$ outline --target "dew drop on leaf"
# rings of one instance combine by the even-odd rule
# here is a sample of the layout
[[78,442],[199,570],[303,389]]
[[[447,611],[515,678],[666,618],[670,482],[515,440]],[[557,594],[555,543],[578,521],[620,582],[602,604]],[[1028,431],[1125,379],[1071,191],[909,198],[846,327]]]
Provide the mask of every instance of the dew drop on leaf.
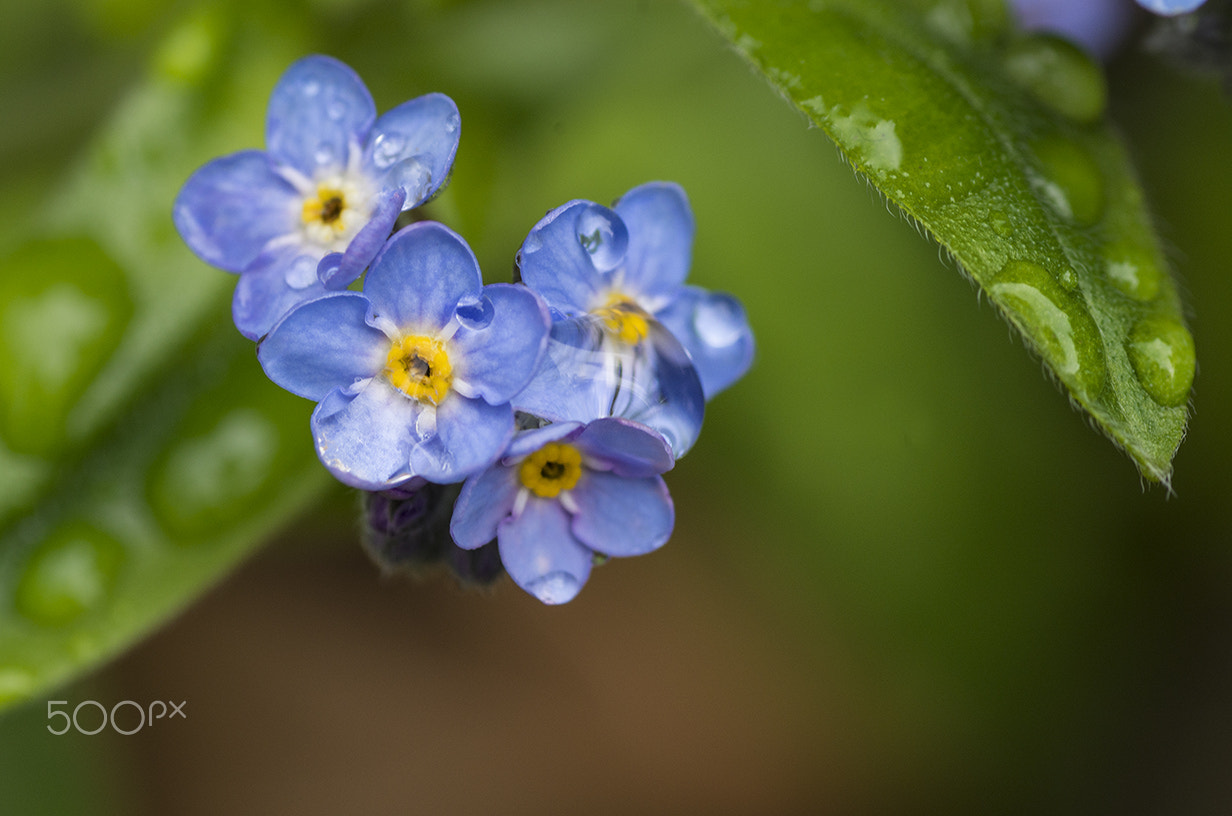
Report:
[[1196,357],[1192,336],[1182,324],[1170,317],[1148,317],[1139,322],[1131,332],[1128,342],[1128,352],[1137,378],[1152,399],[1164,406],[1179,406],[1186,401],[1194,377]]
[[124,555],[122,544],[98,530],[81,523],[70,523],[44,540],[31,554],[24,568],[15,593],[15,603],[18,613],[32,622],[47,626],[56,626],[69,623],[100,604],[111,590]]
[[1061,37],[1047,34],[1039,34],[1022,38],[1009,45],[1004,58],[1004,65],[1009,76],[1041,104],[1062,115],[1079,123],[1093,123],[1103,116],[1107,101],[1106,85],[1102,69],[1081,49]]

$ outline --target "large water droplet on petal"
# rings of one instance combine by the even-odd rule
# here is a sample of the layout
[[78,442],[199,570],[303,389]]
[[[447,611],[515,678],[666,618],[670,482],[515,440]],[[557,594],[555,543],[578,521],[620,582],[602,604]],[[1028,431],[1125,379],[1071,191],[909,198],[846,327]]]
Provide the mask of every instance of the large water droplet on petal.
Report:
[[563,572],[554,572],[527,584],[525,589],[545,604],[562,604],[570,601],[580,592],[582,585],[574,576]]
[[1162,274],[1154,256],[1144,248],[1128,242],[1123,242],[1114,245],[1107,250],[1105,272],[1114,285],[1123,292],[1136,300],[1145,302],[1154,299],[1159,292]]
[[623,220],[612,210],[597,204],[590,204],[579,213],[576,228],[579,243],[589,255],[595,268],[601,272],[611,271],[623,261],[628,247],[628,232]]
[[1137,378],[1152,399],[1164,406],[1180,406],[1186,402],[1195,372],[1196,358],[1192,335],[1181,323],[1171,317],[1150,317],[1139,322],[1130,334],[1127,350]]
[[417,157],[410,157],[397,162],[390,167],[385,176],[383,186],[387,189],[400,186],[406,193],[405,210],[420,204],[429,196],[432,185],[431,168]]
[[1107,365],[1101,336],[1095,323],[1080,297],[1065,290],[1056,278],[1040,265],[1024,260],[1014,260],[1007,263],[989,288],[991,296],[1008,314],[1013,322],[1033,341],[1035,346],[1051,367],[1071,389],[1093,399],[1103,387]]
[[457,131],[460,124],[460,118],[458,114],[455,113],[448,116],[445,122],[445,129],[447,133],[451,134]]
[[1006,50],[1004,64],[1009,76],[1043,105],[1080,123],[1090,123],[1102,118],[1106,106],[1107,94],[1103,70],[1084,51],[1061,37],[1047,34],[1027,36],[1010,44]]
[[726,348],[739,340],[744,334],[743,310],[734,298],[713,295],[699,301],[693,316],[693,325],[700,340],[706,345],[713,348]]
[[391,166],[400,156],[406,145],[406,139],[399,134],[387,133],[379,134],[373,144],[373,163],[377,169],[384,170]]
[[300,255],[289,264],[284,275],[287,285],[294,289],[300,290],[310,286],[318,281],[317,272],[319,261],[310,255]]
[[1059,214],[1084,226],[1094,225],[1102,216],[1105,206],[1105,186],[1100,168],[1088,151],[1072,141],[1050,137],[1038,140],[1031,146],[1043,173],[1043,178],[1037,181],[1037,186]]
[[71,523],[54,532],[33,551],[26,564],[15,593],[15,603],[18,612],[30,621],[47,626],[67,624],[100,605],[111,591],[124,554],[122,545],[105,533],[81,523]]
[[474,330],[482,330],[490,324],[495,314],[491,300],[485,296],[480,296],[476,301],[468,303],[464,302],[458,305],[456,312],[457,319],[464,327]]

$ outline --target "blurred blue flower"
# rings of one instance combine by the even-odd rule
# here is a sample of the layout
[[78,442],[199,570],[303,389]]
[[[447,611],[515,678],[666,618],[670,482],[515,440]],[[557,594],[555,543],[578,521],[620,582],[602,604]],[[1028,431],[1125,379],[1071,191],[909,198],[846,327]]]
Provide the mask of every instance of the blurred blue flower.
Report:
[[435,222],[417,222],[396,233],[379,252],[368,271],[363,291],[331,293],[297,307],[276,324],[258,347],[258,357],[269,378],[290,392],[320,402],[310,420],[319,458],[337,479],[366,490],[384,490],[408,483],[415,475],[436,483],[458,482],[491,464],[508,444],[514,432],[514,412],[508,401],[529,381],[546,343],[550,320],[546,305],[526,287],[508,284],[482,285],[479,267],[469,247],[454,232]]
[[755,343],[742,305],[732,296],[684,284],[691,264],[694,221],[687,197],[677,184],[653,181],[628,191],[611,209],[587,200],[574,200],[550,212],[531,230],[518,256],[521,280],[542,295],[556,313],[567,318],[588,315],[598,319],[612,339],[626,346],[636,346],[653,333],[654,320],[666,327],[688,353],[700,379],[704,397],[708,400],[740,378],[752,364]]
[[192,174],[180,192],[173,209],[175,225],[188,246],[206,262],[240,275],[233,301],[233,318],[238,329],[248,338],[257,339],[294,305],[345,287],[360,275],[388,237],[400,212],[426,202],[446,184],[458,144],[460,118],[452,99],[436,92],[407,101],[377,118],[373,99],[355,71],[335,59],[317,55],[298,60],[283,74],[272,92],[266,117],[266,151],[246,150],[213,160]]
[[504,568],[519,586],[545,603],[558,605],[574,598],[587,580],[596,556],[624,557],[649,553],[666,543],[674,524],[674,507],[662,475],[674,465],[672,451],[661,436],[636,423],[616,418],[603,418],[590,423],[562,422],[518,433],[498,463],[465,481],[456,503],[450,530],[459,548],[476,549],[496,538]]
[[1193,12],[1198,8],[1205,4],[1206,0],[1137,0],[1138,4],[1149,11],[1159,15],[1172,16]]
[[1113,54],[1125,39],[1132,21],[1133,9],[1128,0],[1012,0],[1010,6],[1021,28],[1026,31],[1051,33],[1064,38],[1082,47],[1095,56],[1105,60]]

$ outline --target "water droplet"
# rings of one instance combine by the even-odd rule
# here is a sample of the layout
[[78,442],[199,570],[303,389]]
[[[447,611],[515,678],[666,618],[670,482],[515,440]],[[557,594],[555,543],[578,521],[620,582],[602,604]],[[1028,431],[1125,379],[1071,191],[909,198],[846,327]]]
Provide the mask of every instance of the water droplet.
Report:
[[1188,397],[1195,372],[1196,358],[1192,334],[1179,322],[1171,317],[1147,317],[1136,324],[1127,341],[1127,350],[1137,378],[1149,395],[1159,404],[1171,407],[1183,405]]
[[1011,260],[997,276],[988,290],[995,301],[1008,312],[1013,322],[1027,335],[1050,366],[1071,389],[1092,398],[1102,389],[1106,373],[1106,361],[1101,336],[1095,323],[1079,297],[1064,290],[1055,277],[1040,265],[1024,260]]
[[928,26],[943,37],[952,41],[965,44],[977,40],[987,40],[995,38],[1006,28],[1008,17],[1005,3],[1000,0],[940,0],[927,12],[925,19]]
[[1075,270],[1071,267],[1066,266],[1057,273],[1057,279],[1061,286],[1071,293],[1079,288],[1079,279]]
[[335,164],[337,160],[336,153],[332,146],[326,145],[320,145],[314,152],[313,157],[316,164],[322,167]]
[[1106,106],[1107,94],[1103,70],[1084,51],[1061,37],[1047,34],[1039,34],[1026,37],[1011,43],[1007,49],[1004,64],[1011,78],[1042,104],[1060,114],[1081,123],[1095,122],[1103,116]]
[[457,308],[456,315],[461,325],[469,329],[478,330],[486,328],[491,322],[494,316],[494,308],[489,298],[485,296],[481,296],[472,303],[460,303]]
[[344,100],[336,99],[329,103],[326,109],[326,113],[328,118],[333,121],[340,121],[345,117],[349,110],[348,104]]
[[291,288],[299,290],[306,288],[317,282],[318,278],[317,274],[318,260],[308,255],[300,255],[291,262],[286,271],[284,277],[286,282]]
[[267,416],[252,408],[235,408],[202,433],[181,438],[153,471],[150,486],[151,504],[161,522],[173,533],[184,535],[213,532],[247,508],[269,480],[278,451],[280,439],[277,427]]
[[844,114],[841,106],[836,106],[829,111],[829,122],[834,136],[857,163],[869,169],[885,173],[899,170],[903,156],[903,147],[897,135],[895,122],[878,117],[862,105],[857,105],[850,114]]
[[737,342],[744,334],[745,320],[743,310],[734,298],[716,293],[699,301],[693,315],[693,326],[702,343],[714,349],[726,348]]
[[1044,175],[1037,182],[1037,186],[1059,214],[1084,226],[1094,225],[1102,217],[1105,205],[1105,187],[1100,169],[1088,151],[1072,141],[1050,137],[1039,140],[1031,146]]
[[320,92],[321,86],[318,81],[309,79],[309,80],[304,81],[300,87],[300,91],[303,96],[307,98],[315,97]]
[[100,604],[110,592],[124,556],[123,546],[111,537],[78,521],[69,524],[54,532],[34,550],[26,564],[15,593],[15,603],[18,612],[32,622],[47,626],[56,626],[69,623]]
[[1014,232],[1014,227],[1012,222],[1008,215],[1002,211],[998,210],[992,210],[989,215],[989,223],[995,233],[1004,238],[1008,238],[1012,236]]
[[383,170],[387,168],[397,161],[405,147],[407,141],[399,134],[381,133],[375,140],[373,146],[373,162],[376,168]]
[[452,134],[458,130],[460,123],[459,115],[455,113],[448,116],[445,122],[445,129],[447,133]]
[[525,588],[542,602],[546,604],[560,604],[569,602],[580,592],[582,585],[575,576],[562,572],[555,572],[528,583]]
[[1112,246],[1108,251],[1105,267],[1106,273],[1114,285],[1123,292],[1136,300],[1146,302],[1154,299],[1159,291],[1162,274],[1153,254],[1135,244],[1123,242]]
[[432,175],[429,166],[421,161],[416,157],[410,157],[397,162],[390,167],[385,176],[383,187],[402,187],[406,193],[406,201],[403,209],[408,209],[421,203],[428,197],[432,187]]
[[11,667],[0,668],[0,707],[25,698],[35,690],[36,678],[32,672],[22,669],[15,668]]
[[623,260],[628,247],[628,232],[623,220],[612,210],[597,204],[592,204],[583,208],[578,217],[576,228],[579,243],[589,255],[595,268],[601,272],[610,271],[619,265]]

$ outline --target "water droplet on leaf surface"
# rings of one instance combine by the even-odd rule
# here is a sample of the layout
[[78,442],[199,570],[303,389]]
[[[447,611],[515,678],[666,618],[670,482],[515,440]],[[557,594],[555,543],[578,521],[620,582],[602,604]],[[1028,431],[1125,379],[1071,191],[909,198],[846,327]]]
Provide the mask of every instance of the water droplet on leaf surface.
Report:
[[1107,94],[1103,71],[1084,51],[1061,37],[1047,34],[1040,34],[1022,38],[1010,44],[1006,50],[1004,65],[1009,76],[1043,105],[1062,115],[1081,123],[1093,123],[1102,117],[1106,108]]
[[1127,350],[1137,378],[1149,395],[1159,404],[1170,407],[1183,405],[1187,399],[1195,372],[1196,359],[1192,334],[1178,321],[1169,317],[1148,317],[1136,324],[1129,337]]
[[1136,300],[1146,302],[1154,299],[1159,293],[1162,275],[1161,271],[1153,255],[1142,247],[1129,243],[1117,243],[1108,249],[1106,258],[1105,271],[1112,283],[1123,292]]
[[1093,225],[1102,217],[1105,206],[1105,186],[1100,168],[1087,150],[1075,143],[1065,139],[1051,137],[1038,140],[1031,147],[1039,163],[1044,176],[1039,185],[1045,196],[1061,215],[1083,226]]
[[1031,340],[1050,366],[1070,388],[1092,398],[1102,389],[1107,367],[1101,336],[1093,319],[1080,298],[1065,290],[1051,273],[1040,265],[1024,260],[1012,260],[1005,265],[988,290],[994,299]]
[[33,551],[26,564],[15,593],[16,609],[24,618],[41,625],[54,626],[69,623],[100,604],[111,590],[124,555],[122,544],[98,530],[78,522],[70,524],[54,532]]

